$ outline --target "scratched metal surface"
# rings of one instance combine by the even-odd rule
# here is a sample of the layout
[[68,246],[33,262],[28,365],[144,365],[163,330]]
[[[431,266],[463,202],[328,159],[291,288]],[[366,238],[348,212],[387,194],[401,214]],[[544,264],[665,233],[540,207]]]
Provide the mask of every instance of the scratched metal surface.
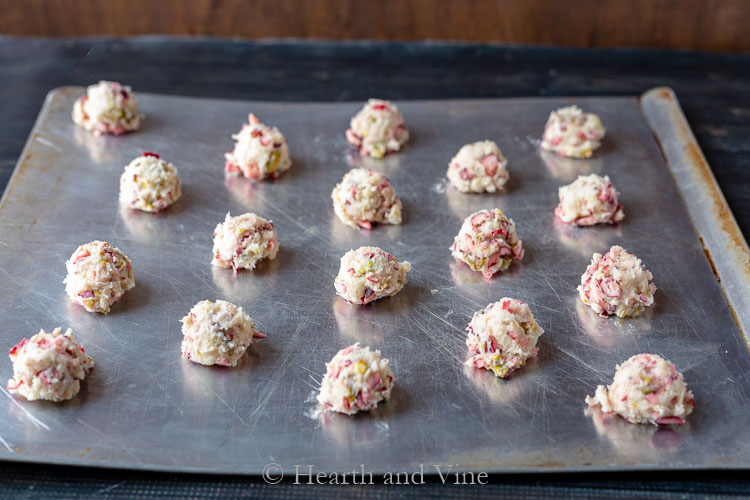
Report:
[[[62,404],[29,402],[3,395],[0,406],[0,459],[182,471],[259,474],[267,463],[315,465],[316,470],[345,471],[363,464],[370,471],[414,471],[426,464],[457,464],[462,469],[501,471],[702,468],[750,467],[750,429],[746,424],[750,403],[750,357],[709,267],[671,175],[634,98],[583,98],[574,101],[602,116],[609,133],[600,154],[586,162],[540,154],[532,139],[540,134],[549,110],[573,101],[560,99],[399,102],[414,138],[403,152],[378,163],[351,156],[342,132],[360,103],[330,104],[249,103],[140,94],[141,109],[148,114],[141,132],[123,137],[94,138],[73,125],[68,114],[81,88],[62,88],[50,94],[0,207],[0,345],[8,347],[41,328],[70,327],[97,363],[76,399]],[[684,426],[656,430],[586,412],[583,398],[612,377],[615,364],[641,351],[658,353],[677,363],[695,394],[698,407]],[[473,312],[505,295],[527,300],[546,333],[540,340],[540,357],[508,380],[497,380],[488,372],[465,368],[464,329]],[[392,400],[369,414],[315,416],[312,385],[336,350],[357,341],[379,349],[390,359],[397,378]],[[578,301],[575,288],[592,255],[617,243],[636,253],[653,273],[658,287],[655,306],[639,318],[626,321],[600,319]],[[269,337],[253,347],[237,369],[200,366],[180,359],[180,319],[197,300],[221,298],[242,305]],[[62,284],[66,260],[78,244],[102,238],[120,247],[132,260],[138,285],[106,316],[93,315],[68,302]],[[527,251],[524,261],[489,282],[453,261],[447,249],[463,218],[476,209],[502,207],[516,222]],[[332,213],[329,191],[352,165],[370,165],[388,175],[404,203],[405,224],[362,232],[343,226]],[[360,308],[342,303],[331,286],[342,253],[366,243],[379,246],[414,264],[407,287],[397,296]],[[254,185],[242,179],[224,179],[222,155],[250,110],[281,129],[289,140],[294,168],[276,182]],[[227,213],[255,212],[274,220],[282,247],[276,260],[239,275],[210,266],[212,229]],[[143,151],[155,151],[178,166],[185,192],[178,204],[159,216],[121,211],[117,204],[118,178],[123,165]],[[610,175],[620,191],[627,217],[620,226],[576,229],[553,223],[557,187],[589,171]],[[495,139],[508,158],[511,180],[506,192],[494,195],[462,195],[445,186],[447,162],[463,143],[485,138]],[[11,376],[10,360],[0,357],[0,375]]]

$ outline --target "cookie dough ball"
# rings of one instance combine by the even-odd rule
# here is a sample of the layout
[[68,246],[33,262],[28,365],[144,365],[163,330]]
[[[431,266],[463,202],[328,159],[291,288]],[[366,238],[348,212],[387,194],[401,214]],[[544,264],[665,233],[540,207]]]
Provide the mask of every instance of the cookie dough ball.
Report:
[[240,269],[253,270],[259,261],[265,258],[272,259],[276,257],[279,247],[276,233],[273,223],[253,213],[247,213],[233,217],[227,212],[225,221],[217,225],[214,232],[212,264],[224,268],[233,268],[236,272]]
[[8,381],[7,391],[19,394],[31,401],[40,399],[58,402],[73,398],[80,391],[80,383],[95,365],[94,361],[76,341],[69,328],[63,335],[59,326],[50,333],[41,330],[29,339],[24,339],[12,348],[9,353],[13,366],[13,378]]
[[450,161],[447,177],[452,185],[461,192],[468,193],[494,192],[502,189],[509,179],[509,175],[506,167],[507,161],[498,147],[493,141],[486,140],[464,145]]
[[322,381],[318,401],[325,406],[327,410],[351,415],[361,411],[366,411],[376,407],[380,401],[389,401],[394,383],[394,375],[390,368],[388,359],[383,359],[379,350],[371,351],[369,347],[362,347],[357,343],[339,351],[326,365],[326,372]]
[[618,194],[607,176],[602,177],[596,174],[591,174],[586,176],[580,176],[572,183],[559,188],[558,193],[560,202],[555,211],[555,215],[563,222],[583,226],[593,225],[601,223],[613,223],[618,222],[624,218],[622,206],[618,204]]
[[593,397],[587,395],[586,400],[590,407],[601,406],[602,411],[607,414],[616,413],[631,423],[670,424],[682,424],[686,416],[691,413],[695,405],[692,392],[688,390],[682,374],[678,372],[675,365],[657,354],[638,354],[630,358],[624,363],[618,366],[611,385],[607,387],[599,384]]
[[645,308],[653,304],[656,287],[650,280],[654,277],[642,264],[640,259],[619,246],[613,246],[606,254],[602,255],[598,253],[593,254],[591,263],[581,278],[581,284],[577,287],[581,301],[603,317],[614,315],[620,318],[639,316]]
[[289,154],[287,142],[278,128],[261,124],[255,115],[249,114],[249,123],[245,124],[240,132],[231,136],[236,142],[233,151],[226,153],[225,171],[232,173],[241,174],[247,178],[256,180],[275,179],[282,173],[290,168],[292,163]]
[[525,365],[527,360],[534,358],[538,353],[537,340],[545,332],[536,322],[528,305],[522,301],[505,297],[499,301],[488,305],[482,310],[475,313],[467,328],[468,335],[466,343],[473,356],[466,361],[466,365],[492,370],[497,377],[504,378],[517,369]]
[[507,269],[513,260],[521,260],[524,253],[522,242],[517,236],[514,222],[505,216],[501,210],[496,208],[492,210],[482,210],[474,213],[465,219],[458,234],[455,238],[451,249],[453,257],[468,265],[473,271],[481,271],[484,277],[489,279],[496,273]]
[[120,189],[119,198],[121,203],[131,208],[148,212],[157,212],[165,209],[179,199],[181,195],[181,185],[177,170],[172,164],[160,159],[159,155],[149,152],[144,152],[141,156],[131,161],[125,168],[120,180]]
[[337,294],[350,303],[361,305],[398,293],[406,283],[406,275],[411,269],[411,264],[406,261],[399,263],[394,256],[376,247],[361,247],[355,250],[350,250],[341,258],[339,271],[334,283]]
[[181,319],[184,338],[181,347],[183,358],[204,365],[216,365],[234,367],[255,339],[266,338],[265,334],[259,332],[251,318],[239,307],[231,303],[221,300],[214,302],[204,300],[194,305],[186,316]]
[[396,196],[388,178],[372,169],[355,168],[349,171],[331,193],[335,213],[342,222],[348,226],[371,229],[373,223],[401,224],[402,203]]
[[389,153],[399,151],[409,138],[409,134],[402,117],[395,104],[388,101],[377,99],[369,99],[363,108],[351,119],[350,127],[346,132],[346,137],[349,143],[359,149],[360,155],[365,156],[370,156],[377,159],[382,158]]
[[72,115],[73,121],[78,125],[98,136],[105,134],[121,135],[139,129],[141,116],[138,112],[138,106],[130,87],[122,85],[116,82],[101,81],[97,84],[87,87],[87,93],[75,102]]
[[605,137],[605,129],[599,117],[592,113],[586,113],[576,106],[569,106],[551,112],[544,130],[541,144],[542,148],[567,157],[580,158],[589,158],[596,149],[600,147],[601,140]]
[[72,301],[81,305],[89,312],[96,312],[107,314],[110,310],[111,305],[120,300],[124,294],[135,286],[135,281],[131,263],[127,256],[121,251],[107,242],[101,241],[94,241],[89,243],[79,246],[66,263],[67,275],[63,282],[66,286],[66,292]]

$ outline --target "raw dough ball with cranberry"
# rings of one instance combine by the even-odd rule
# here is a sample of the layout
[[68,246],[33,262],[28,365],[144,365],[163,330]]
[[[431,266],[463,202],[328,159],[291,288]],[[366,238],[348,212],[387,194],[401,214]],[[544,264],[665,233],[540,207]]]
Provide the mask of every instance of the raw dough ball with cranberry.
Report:
[[218,224],[214,231],[213,254],[212,264],[224,268],[233,268],[236,272],[240,269],[253,270],[259,261],[266,258],[271,260],[276,257],[279,247],[276,232],[272,222],[252,213],[247,213],[233,217],[228,212],[224,222]]
[[245,124],[240,132],[231,136],[236,142],[233,151],[226,153],[225,171],[243,175],[247,178],[256,180],[275,179],[282,173],[290,168],[292,163],[289,154],[287,142],[278,128],[261,124],[255,115],[249,114],[249,123]]
[[563,222],[583,226],[605,223],[613,223],[618,222],[624,218],[622,206],[618,204],[618,194],[607,175],[603,177],[596,174],[591,174],[587,176],[580,176],[573,183],[559,188],[558,193],[560,202],[555,211],[555,215]]
[[584,112],[576,106],[568,106],[551,112],[544,130],[541,144],[542,148],[567,157],[580,158],[589,158],[595,150],[599,148],[606,131],[601,121],[597,115]]
[[493,141],[486,140],[464,145],[450,162],[447,173],[447,177],[452,185],[458,190],[464,193],[471,193],[494,192],[502,189],[509,179],[509,175],[506,167],[507,161],[498,147]]
[[383,158],[386,154],[399,151],[409,138],[409,134],[404,124],[403,118],[395,104],[385,100],[375,99],[369,99],[363,108],[351,119],[350,127],[346,132],[346,137],[349,143],[358,148],[361,155],[376,158]]
[[401,224],[402,202],[396,198],[395,192],[388,178],[373,169],[356,168],[349,171],[331,193],[335,213],[342,222],[348,226],[371,229],[373,223]]
[[525,365],[528,360],[535,357],[538,351],[537,340],[545,332],[536,322],[528,305],[522,301],[505,297],[499,301],[488,305],[482,310],[475,313],[467,328],[468,334],[466,343],[473,355],[466,363],[467,365],[490,370],[498,377],[502,378],[506,377],[515,370]]
[[379,350],[371,351],[369,347],[362,347],[357,343],[338,352],[326,365],[326,373],[323,378],[317,399],[327,410],[351,415],[361,411],[366,411],[375,408],[380,402],[389,400],[394,383],[394,375],[390,368],[388,359],[383,359]]
[[181,319],[184,338],[181,347],[183,358],[204,365],[216,365],[234,367],[255,339],[266,338],[265,334],[259,332],[251,318],[239,307],[231,303],[221,300],[214,302],[204,300],[194,305],[186,316]]
[[607,414],[616,413],[631,423],[668,424],[682,424],[686,416],[693,411],[695,404],[692,392],[688,390],[683,375],[679,372],[674,364],[656,354],[637,354],[618,366],[611,385],[607,387],[600,385],[596,388],[595,397],[587,396],[585,401],[591,406],[601,406],[602,411]]
[[79,98],[74,105],[72,116],[75,123],[98,136],[105,134],[121,135],[139,129],[141,116],[138,112],[138,106],[130,87],[121,85],[119,82],[101,81],[97,84],[87,87],[86,95]]
[[398,293],[403,287],[406,282],[406,275],[411,269],[411,264],[406,261],[399,263],[394,256],[376,247],[361,247],[355,250],[351,250],[342,257],[340,263],[340,269],[334,283],[337,294],[350,303],[361,305]]
[[172,164],[162,160],[156,153],[144,152],[141,156],[131,161],[125,168],[120,180],[120,189],[119,198],[121,203],[131,208],[148,212],[157,212],[165,209],[179,199],[181,195],[181,184],[177,170]]
[[9,354],[13,365],[13,378],[9,380],[7,388],[10,392],[19,394],[28,400],[47,400],[57,402],[73,398],[80,391],[80,384],[95,365],[94,361],[76,341],[69,329],[62,335],[60,326],[49,333],[42,330],[29,339],[24,339],[10,350]]
[[66,286],[66,292],[72,301],[81,305],[89,312],[96,312],[107,314],[110,310],[111,305],[120,300],[124,294],[135,286],[135,281],[131,263],[127,256],[121,251],[107,242],[101,241],[94,241],[89,243],[79,246],[66,263],[67,275],[63,282]]
[[513,260],[521,260],[524,254],[522,242],[517,236],[514,222],[505,216],[501,210],[496,208],[492,210],[483,210],[473,213],[465,219],[451,247],[452,255],[457,259],[467,264],[472,270],[481,272],[485,278],[490,278],[496,273],[507,269]]
[[598,253],[593,254],[591,263],[581,278],[581,283],[578,287],[579,295],[584,304],[588,305],[592,310],[604,317],[615,315],[620,318],[639,316],[645,308],[653,304],[656,287],[651,280],[653,276],[642,264],[640,259],[619,246],[613,246],[606,254],[602,255]]

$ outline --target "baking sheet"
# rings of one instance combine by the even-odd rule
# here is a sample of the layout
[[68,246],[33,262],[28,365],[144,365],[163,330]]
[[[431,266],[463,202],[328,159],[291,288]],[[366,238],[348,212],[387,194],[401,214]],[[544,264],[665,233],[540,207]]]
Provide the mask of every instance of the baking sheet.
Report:
[[[405,151],[381,161],[361,159],[350,151],[342,133],[361,103],[292,104],[230,101],[138,94],[141,109],[148,115],[140,132],[126,136],[96,138],[74,126],[70,118],[72,102],[84,89],[70,87],[51,92],[0,206],[0,345],[10,346],[41,328],[70,327],[97,363],[77,398],[65,403],[27,402],[4,393],[0,401],[0,459],[180,471],[259,474],[272,462],[292,474],[296,464],[318,471],[435,471],[434,464],[485,472],[626,469],[727,468],[750,467],[749,385],[750,357],[669,172],[636,98],[518,99],[398,102],[413,136]],[[660,428],[633,425],[587,410],[583,398],[611,379],[616,364],[639,352],[659,353],[677,364],[695,395],[698,406],[685,425]],[[466,368],[465,327],[474,311],[504,296],[526,300],[546,333],[540,340],[540,356],[508,380],[498,380],[490,372]],[[381,350],[389,358],[398,381],[391,400],[370,413],[353,416],[317,414],[312,395],[327,362],[338,349],[357,341]],[[606,251],[613,243],[622,245],[644,260],[658,287],[655,306],[635,320],[603,320],[579,302],[575,288],[594,251]],[[180,359],[180,319],[198,300],[222,298],[241,305],[269,337],[253,346],[238,368],[205,367]],[[101,238],[121,248],[133,261],[137,285],[107,316],[94,315],[69,302],[64,292],[65,261],[79,244]],[[453,261],[448,248],[465,215],[496,205],[514,219],[527,252],[524,260],[490,282]],[[360,231],[346,227],[333,216],[329,192],[349,168],[363,164],[387,174],[404,204],[404,224]],[[362,308],[336,298],[332,284],[342,253],[362,245],[376,245],[413,264],[407,287],[398,295]],[[223,175],[223,156],[250,111],[285,133],[295,165],[276,182],[257,184]],[[210,266],[212,230],[226,213],[255,212],[274,221],[282,248],[275,260],[240,274]],[[158,216],[119,209],[116,199],[121,168],[142,151],[155,151],[178,167],[185,192],[176,205]],[[627,219],[616,227],[572,228],[554,222],[557,187],[593,171],[610,176],[620,192]],[[540,153],[536,143],[550,110],[573,102],[600,115],[609,132],[600,153],[586,162]],[[511,180],[504,194],[466,196],[447,187],[444,176],[448,161],[462,144],[486,138],[496,141],[508,159]],[[0,357],[0,374],[10,379],[11,361]]]

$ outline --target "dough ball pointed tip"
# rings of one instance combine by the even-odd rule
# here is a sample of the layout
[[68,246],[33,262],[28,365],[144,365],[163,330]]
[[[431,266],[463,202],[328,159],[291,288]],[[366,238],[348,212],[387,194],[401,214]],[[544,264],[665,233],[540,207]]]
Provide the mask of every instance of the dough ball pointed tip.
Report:
[[225,154],[225,171],[231,174],[237,174],[253,180],[270,180],[278,178],[280,174],[290,169],[292,164],[286,139],[278,128],[262,124],[254,114],[250,114],[248,120],[239,133],[231,136],[236,141],[233,150]]

